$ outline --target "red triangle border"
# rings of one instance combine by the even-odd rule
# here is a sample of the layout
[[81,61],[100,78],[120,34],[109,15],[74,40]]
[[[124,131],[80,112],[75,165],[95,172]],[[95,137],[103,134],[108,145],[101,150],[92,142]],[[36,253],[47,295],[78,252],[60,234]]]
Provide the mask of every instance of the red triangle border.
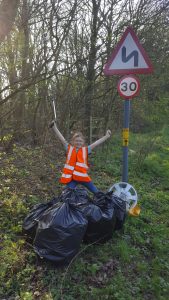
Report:
[[[140,43],[139,40],[131,26],[129,26],[123,34],[123,35],[118,43],[115,48],[107,62],[103,70],[104,75],[109,76],[113,75],[117,75],[140,74],[148,74],[153,72],[153,66],[151,62],[144,49]],[[119,69],[109,70],[109,68],[117,54],[120,49],[121,46],[129,33],[130,33],[133,39],[140,51],[144,59],[148,66],[148,68],[129,69]]]

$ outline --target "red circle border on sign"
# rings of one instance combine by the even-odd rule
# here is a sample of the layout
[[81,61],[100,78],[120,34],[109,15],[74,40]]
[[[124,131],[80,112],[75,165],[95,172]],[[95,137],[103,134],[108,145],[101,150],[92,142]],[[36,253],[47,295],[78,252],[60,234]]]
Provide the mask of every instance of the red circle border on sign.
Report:
[[[136,76],[132,75],[126,75],[121,78],[120,79],[118,82],[117,88],[119,93],[121,97],[128,99],[130,99],[138,95],[140,91],[140,82],[138,78]],[[126,78],[129,78],[127,77],[133,78],[135,79],[138,85],[138,88],[136,92],[131,96],[125,96],[121,93],[120,88],[119,89],[122,80]]]

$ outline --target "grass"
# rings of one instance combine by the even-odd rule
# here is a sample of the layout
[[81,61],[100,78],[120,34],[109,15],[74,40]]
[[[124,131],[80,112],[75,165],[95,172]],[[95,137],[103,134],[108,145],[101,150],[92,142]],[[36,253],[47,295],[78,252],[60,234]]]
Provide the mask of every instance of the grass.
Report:
[[[47,263],[39,261],[33,251],[32,246],[25,238],[22,232],[22,221],[34,204],[48,200],[55,194],[59,194],[62,188],[57,182],[56,173],[61,168],[63,159],[61,154],[61,161],[55,161],[56,155],[47,150],[38,148],[34,149],[15,146],[12,153],[0,153],[1,164],[0,175],[0,204],[1,208],[0,217],[0,299],[11,300],[57,300],[61,299],[68,300],[82,299],[87,300],[100,300],[104,299],[121,300],[147,299],[167,300],[169,292],[169,262],[168,258],[169,248],[168,238],[169,234],[169,190],[169,161],[168,157],[169,151],[167,143],[169,136],[169,131],[167,127],[156,135],[131,135],[129,154],[129,181],[136,189],[139,195],[139,203],[141,207],[141,214],[138,218],[127,217],[124,230],[115,233],[110,241],[100,246],[93,245],[87,246],[82,245],[80,253],[68,268],[57,269]],[[121,138],[117,136],[90,158],[92,178],[97,186],[105,191],[115,182],[121,181]]]

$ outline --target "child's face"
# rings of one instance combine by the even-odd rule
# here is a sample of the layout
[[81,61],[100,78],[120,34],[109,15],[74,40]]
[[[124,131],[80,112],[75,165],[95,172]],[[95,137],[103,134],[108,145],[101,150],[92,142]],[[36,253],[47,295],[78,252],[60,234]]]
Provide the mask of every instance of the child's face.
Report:
[[74,138],[73,142],[73,146],[74,146],[78,148],[80,148],[84,146],[84,142],[83,138],[79,137],[75,137],[77,138]]

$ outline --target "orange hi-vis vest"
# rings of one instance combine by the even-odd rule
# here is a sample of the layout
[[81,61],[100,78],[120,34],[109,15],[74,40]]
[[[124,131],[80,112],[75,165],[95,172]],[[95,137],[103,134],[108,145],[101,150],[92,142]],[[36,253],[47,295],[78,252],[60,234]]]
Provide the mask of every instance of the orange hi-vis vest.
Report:
[[72,181],[73,180],[84,182],[90,182],[91,180],[87,173],[88,167],[88,148],[86,147],[80,147],[76,153],[76,148],[69,144],[68,147],[66,162],[64,166],[60,180],[61,183],[66,184]]

